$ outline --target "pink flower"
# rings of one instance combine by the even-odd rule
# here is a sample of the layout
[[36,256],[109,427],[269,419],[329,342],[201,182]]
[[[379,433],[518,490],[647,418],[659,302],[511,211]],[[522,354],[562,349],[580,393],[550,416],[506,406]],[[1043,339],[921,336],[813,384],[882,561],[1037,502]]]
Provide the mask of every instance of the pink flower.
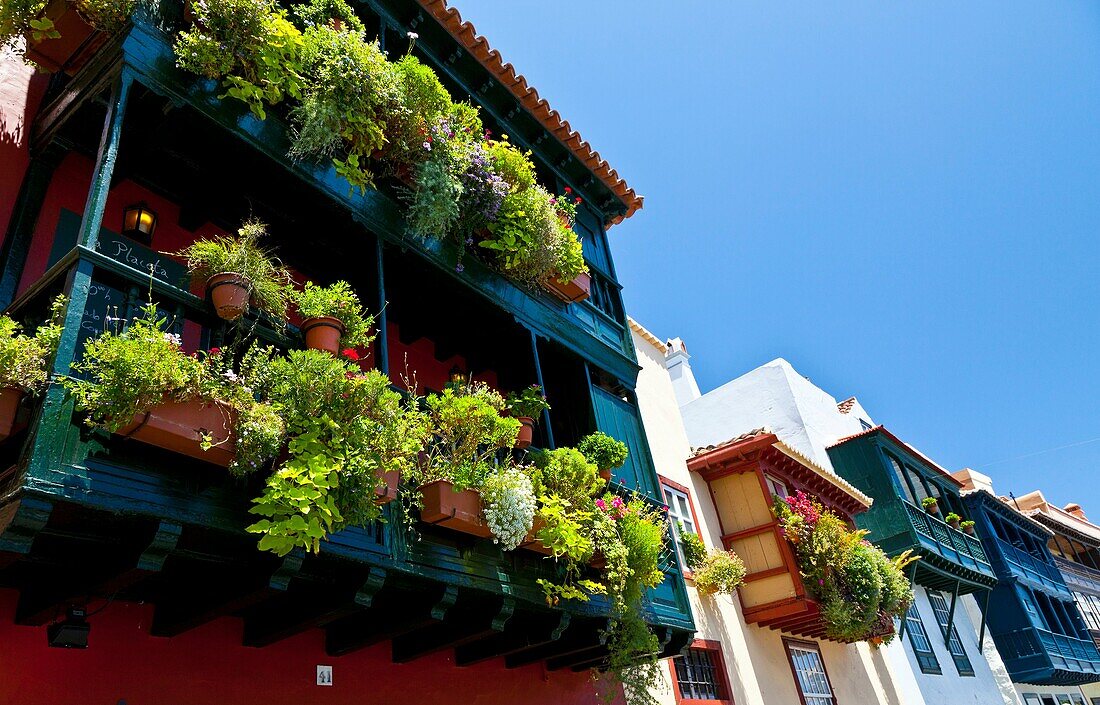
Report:
[[597,499],[595,503],[598,508],[602,510],[606,511],[607,507],[605,502],[601,499]]
[[623,502],[621,498],[617,496],[612,499],[612,506],[617,509],[621,509],[623,506]]

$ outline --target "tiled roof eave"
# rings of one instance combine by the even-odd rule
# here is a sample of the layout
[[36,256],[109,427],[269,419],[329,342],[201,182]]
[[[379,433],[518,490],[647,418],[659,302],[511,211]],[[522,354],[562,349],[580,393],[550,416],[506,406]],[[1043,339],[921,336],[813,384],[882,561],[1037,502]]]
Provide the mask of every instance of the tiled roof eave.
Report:
[[417,0],[420,6],[425,10],[461,44],[465,47],[474,58],[517,98],[521,106],[540,123],[594,175],[610,189],[626,208],[625,214],[611,217],[610,224],[617,224],[643,207],[643,197],[636,193],[600,155],[552,108],[510,63],[505,63],[499,52],[492,48],[483,36],[478,35],[473,25],[463,20],[457,9],[448,6],[446,0]]

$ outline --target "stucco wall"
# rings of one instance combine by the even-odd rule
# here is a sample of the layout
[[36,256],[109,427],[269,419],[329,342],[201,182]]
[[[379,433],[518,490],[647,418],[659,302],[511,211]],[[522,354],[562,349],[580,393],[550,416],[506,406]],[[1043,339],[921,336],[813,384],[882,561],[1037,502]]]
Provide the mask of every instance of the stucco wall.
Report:
[[1018,705],[1018,700],[1003,664],[990,636],[986,633],[984,654],[978,649],[978,638],[981,621],[981,613],[974,596],[961,596],[956,607],[955,626],[974,671],[974,676],[960,676],[940,631],[926,591],[917,586],[915,603],[941,669],[942,675],[924,674],[920,670],[908,636],[903,637],[905,652],[926,703],[946,703],[972,705]]
[[[716,641],[721,644],[733,701],[739,705],[790,705],[800,702],[781,633],[745,623],[737,597],[722,596],[700,597],[688,581],[698,638]],[[637,389],[640,410],[658,472],[665,477],[690,488],[701,535],[709,546],[721,546],[721,537],[716,512],[705,482],[688,471],[685,464],[691,445],[677,406],[672,384],[664,366],[664,351],[635,332],[634,341],[641,367]],[[819,646],[839,703],[865,705],[924,705],[900,643],[896,642],[878,650],[865,644],[849,645],[820,642]],[[670,669],[665,668],[666,689],[657,695],[662,702],[674,703]],[[727,427],[725,439],[743,430]]]
[[27,144],[30,123],[41,98],[47,78],[42,75],[36,76],[33,69],[12,52],[0,52],[0,166],[0,244],[4,240],[9,220],[29,159]]

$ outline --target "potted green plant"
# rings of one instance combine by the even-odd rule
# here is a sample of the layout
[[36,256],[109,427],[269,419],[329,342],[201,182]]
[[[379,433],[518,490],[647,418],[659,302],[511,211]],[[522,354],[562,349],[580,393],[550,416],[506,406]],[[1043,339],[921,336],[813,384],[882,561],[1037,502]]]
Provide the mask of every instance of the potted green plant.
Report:
[[266,373],[252,385],[263,396],[272,400],[285,420],[289,442],[287,456],[268,478],[262,495],[256,498],[250,512],[262,517],[247,530],[260,535],[259,548],[282,556],[297,548],[317,552],[322,539],[348,526],[365,526],[381,518],[381,505],[395,498],[401,477],[415,477],[417,461],[431,434],[427,415],[418,408],[416,397],[405,398],[391,387],[389,377],[376,370],[361,371],[352,359],[309,349],[293,351],[272,360]]
[[974,535],[975,530],[974,528],[976,523],[972,520],[965,520],[960,522],[960,527],[962,531],[968,535]]
[[197,241],[175,254],[186,258],[189,271],[195,277],[205,282],[206,290],[219,316],[225,320],[235,321],[248,312],[251,303],[281,321],[285,318],[289,295],[291,278],[288,270],[259,244],[266,235],[266,226],[258,220],[249,220],[244,223],[236,236],[218,236]]
[[60,339],[65,302],[64,297],[59,297],[53,302],[51,320],[40,326],[33,335],[23,334],[21,325],[7,316],[0,316],[0,440],[7,438],[12,432],[20,404],[25,395],[38,393],[48,382],[48,366]]
[[936,515],[939,513],[938,500],[934,497],[927,497],[921,500],[921,506],[926,512],[932,515]]
[[352,349],[367,345],[370,339],[370,330],[374,323],[373,317],[366,315],[357,295],[346,281],[338,281],[326,288],[307,281],[302,290],[292,292],[291,296],[302,319],[301,328],[307,348],[321,350],[336,354],[342,349],[348,348]]
[[534,383],[518,393],[510,392],[506,400],[506,409],[509,415],[518,420],[522,424],[514,447],[521,449],[529,447],[533,440],[533,428],[537,419],[541,417],[542,412],[550,408],[543,393],[542,387]]
[[550,241],[550,247],[553,264],[552,271],[543,284],[554,296],[567,303],[573,303],[585,300],[590,297],[591,279],[584,259],[582,244],[573,229],[575,221],[577,205],[581,203],[581,198],[573,196],[571,190],[567,186],[565,194],[551,198],[551,203],[559,216],[556,231]]
[[949,512],[944,519],[952,528],[956,529],[960,529],[961,516],[954,512]]
[[441,393],[429,395],[425,401],[434,437],[419,463],[417,480],[420,484],[421,520],[426,523],[439,525],[476,536],[489,537],[492,533],[485,519],[479,490],[487,477],[495,471],[496,452],[513,447],[521,425],[517,419],[502,416],[506,401],[500,394],[483,383],[473,383],[450,386]]
[[622,467],[628,456],[628,449],[625,444],[602,432],[597,431],[581,439],[578,449],[585,457],[599,469],[599,475],[606,483],[611,480],[613,470]]
[[746,569],[740,557],[732,551],[713,550],[707,553],[703,560],[691,567],[693,582],[699,594],[704,596],[718,594],[733,595],[744,580]]
[[[571,515],[593,505],[593,497],[603,489],[605,484],[599,477],[596,467],[576,448],[563,447],[552,450],[539,452],[533,456],[533,462],[527,469],[532,481],[533,490],[543,505],[522,547],[547,555],[571,553],[571,542],[579,539],[574,535],[583,529],[574,516],[566,516],[566,510]],[[542,533],[549,524],[553,527],[553,531]]]
[[86,412],[88,425],[128,438],[225,467],[238,474],[253,472],[269,462],[280,450],[285,426],[272,406],[257,401],[251,389],[233,369],[231,358],[217,348],[198,356],[183,352],[179,335],[169,332],[169,321],[160,315],[151,303],[122,333],[109,332],[86,341],[82,358],[72,368],[85,376],[63,380],[79,410]]
[[[108,33],[116,31],[125,25],[136,3],[132,0],[17,0],[0,4],[0,48],[16,47],[22,50],[25,58],[46,71],[64,71],[70,75],[83,66],[106,41]],[[17,47],[19,41],[26,41],[23,46]]]

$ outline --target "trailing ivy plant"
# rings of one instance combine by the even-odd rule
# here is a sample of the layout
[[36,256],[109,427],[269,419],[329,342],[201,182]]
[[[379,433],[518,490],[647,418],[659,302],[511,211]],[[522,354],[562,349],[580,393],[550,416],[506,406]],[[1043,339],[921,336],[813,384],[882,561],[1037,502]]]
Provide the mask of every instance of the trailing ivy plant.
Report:
[[374,500],[382,472],[395,470],[409,475],[430,434],[426,416],[391,387],[387,376],[373,369],[364,373],[353,361],[314,350],[295,350],[272,360],[264,382],[264,393],[275,402],[285,420],[289,437],[289,458],[269,477],[263,494],[255,500],[251,512],[264,518],[248,527],[248,531],[262,535],[258,547],[284,556],[296,547],[317,553],[321,540],[347,526],[362,526],[381,519],[381,510]]
[[266,107],[277,104],[288,98],[302,99],[304,84],[299,70],[302,48],[302,35],[273,0],[204,0],[193,4],[196,20],[193,26],[180,32],[176,37],[175,50],[178,67],[211,79],[220,79],[225,92],[219,97],[240,100],[261,120],[266,118]]

